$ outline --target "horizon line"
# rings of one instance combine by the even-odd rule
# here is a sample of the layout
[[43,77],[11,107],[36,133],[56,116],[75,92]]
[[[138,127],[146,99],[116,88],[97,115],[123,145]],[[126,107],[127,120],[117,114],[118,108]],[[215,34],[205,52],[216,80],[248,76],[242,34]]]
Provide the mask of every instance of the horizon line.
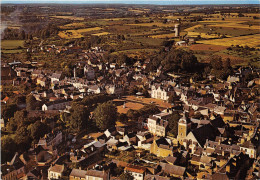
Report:
[[8,1],[3,0],[5,1],[1,1],[1,4],[10,4],[14,5],[23,4],[62,4],[73,5],[73,4],[77,5],[82,4],[90,4],[88,5],[94,4],[92,5],[99,4],[104,4],[131,5],[258,5],[260,4],[260,0],[256,0],[228,1],[222,0],[211,2],[213,1],[203,0],[199,1],[191,0],[177,0],[173,1],[165,0],[161,1],[155,0],[147,1],[143,0],[139,1],[137,0],[129,1],[113,0],[115,1],[99,0],[95,1],[95,0],[88,1],[82,0],[83,1],[72,2],[68,0],[64,0],[58,1],[60,0],[55,0],[47,1],[49,0],[37,1],[30,0],[28,1],[22,1],[24,0],[18,1],[20,0],[14,1]]

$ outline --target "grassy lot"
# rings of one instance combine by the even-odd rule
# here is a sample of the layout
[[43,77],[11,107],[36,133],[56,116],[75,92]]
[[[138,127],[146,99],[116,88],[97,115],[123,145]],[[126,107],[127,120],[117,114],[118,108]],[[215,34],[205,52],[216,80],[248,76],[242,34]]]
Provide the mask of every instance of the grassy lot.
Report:
[[[141,98],[134,96],[126,96],[125,98],[118,100],[120,99],[116,99],[113,101],[118,102],[122,102],[121,105],[117,106],[119,114],[120,113],[125,113],[130,109],[138,110],[142,108],[144,105],[148,105],[152,103],[151,102],[159,107],[161,108],[159,109],[165,109],[171,107],[171,104],[163,101],[163,100],[151,98]],[[123,108],[123,102],[126,102],[126,108]]]

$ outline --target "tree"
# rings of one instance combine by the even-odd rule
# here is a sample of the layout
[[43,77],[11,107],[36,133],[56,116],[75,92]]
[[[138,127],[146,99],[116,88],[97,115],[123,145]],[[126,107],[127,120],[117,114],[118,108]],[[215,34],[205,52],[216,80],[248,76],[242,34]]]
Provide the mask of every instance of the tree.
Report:
[[173,102],[179,99],[176,93],[174,92],[170,94],[168,101],[170,103],[175,103]]
[[20,35],[20,39],[24,40],[25,38],[25,31],[23,30],[21,31],[19,37]]
[[137,120],[140,115],[138,112],[138,111],[131,109],[129,109],[126,114],[129,119],[133,120]]
[[122,173],[120,176],[120,180],[134,180],[134,177],[128,172],[124,172],[126,173]]
[[6,121],[12,117],[14,116],[14,114],[17,110],[17,105],[15,104],[8,104],[4,106],[3,105],[1,110],[2,118]]
[[118,120],[121,122],[126,122],[128,119],[127,115],[123,113],[120,113],[118,116]]
[[117,108],[111,101],[100,104],[99,104],[96,109],[95,108],[93,115],[94,113],[94,117],[96,124],[96,125],[100,130],[104,130],[109,128],[115,125],[115,124],[117,117]]
[[227,58],[225,62],[223,63],[223,67],[225,70],[232,69],[231,62],[230,58]]
[[34,110],[35,110],[37,101],[33,95],[31,94],[27,96],[26,99],[26,107],[27,111]]
[[34,123],[29,125],[27,129],[29,132],[30,136],[32,139],[32,140],[36,141],[40,139],[42,137],[47,133],[47,129],[46,125],[39,121],[37,121]]
[[140,115],[149,115],[156,114],[160,112],[159,108],[155,105],[153,104],[149,104],[151,105],[146,105],[140,109],[138,111]]
[[210,64],[213,70],[221,70],[223,67],[222,58],[219,56],[211,56],[210,59]]
[[83,105],[76,103],[75,102],[72,106],[71,111],[70,109],[71,115],[69,119],[69,122],[70,126],[73,130],[80,131],[86,129],[87,127],[88,122],[90,113],[89,112],[87,108]]
[[18,148],[20,152],[23,152],[29,149],[31,145],[31,141],[32,141],[29,135],[29,133],[26,127],[24,126],[20,126],[17,130],[15,134],[15,136],[14,140],[17,145],[17,149]]
[[7,161],[10,161],[14,154],[17,149],[16,146],[16,144],[13,138],[10,137],[12,136],[5,135],[7,136],[2,136],[1,141],[1,154],[2,160],[1,162],[3,163]]
[[14,118],[16,122],[18,125],[22,124],[22,123],[27,121],[27,111],[25,110],[19,110],[21,111],[16,111],[14,115]]
[[172,135],[173,134],[174,137],[177,137],[178,131],[178,122],[181,117],[178,113],[174,113],[172,114],[171,114],[168,120],[168,125],[169,131]]
[[17,124],[14,118],[12,118],[14,117],[10,118],[8,122],[7,121],[6,130],[10,133],[14,133],[15,132],[17,128]]

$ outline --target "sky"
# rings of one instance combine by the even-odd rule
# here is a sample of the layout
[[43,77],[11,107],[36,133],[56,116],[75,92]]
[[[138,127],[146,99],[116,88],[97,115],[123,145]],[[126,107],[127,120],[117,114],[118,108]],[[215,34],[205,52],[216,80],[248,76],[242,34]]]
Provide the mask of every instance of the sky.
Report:
[[76,1],[70,0],[24,0],[1,0],[1,3],[4,4],[12,3],[13,4],[17,4],[36,3],[48,3],[67,4],[98,4],[102,3],[107,4],[116,4],[114,3],[121,4],[147,4],[166,5],[180,5],[199,4],[260,4],[260,0],[215,0],[217,1],[209,0],[165,0],[159,1],[161,0],[78,0]]

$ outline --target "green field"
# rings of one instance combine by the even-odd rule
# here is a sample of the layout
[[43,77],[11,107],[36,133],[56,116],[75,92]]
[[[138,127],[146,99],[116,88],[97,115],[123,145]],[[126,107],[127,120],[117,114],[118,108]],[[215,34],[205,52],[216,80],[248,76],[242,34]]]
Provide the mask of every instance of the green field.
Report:
[[23,51],[24,47],[24,41],[22,40],[2,40],[1,43],[1,52],[6,53],[19,53]]
[[11,50],[17,49],[19,46],[23,48],[25,46],[23,45],[24,41],[22,40],[5,40],[1,41],[1,47],[2,49]]

